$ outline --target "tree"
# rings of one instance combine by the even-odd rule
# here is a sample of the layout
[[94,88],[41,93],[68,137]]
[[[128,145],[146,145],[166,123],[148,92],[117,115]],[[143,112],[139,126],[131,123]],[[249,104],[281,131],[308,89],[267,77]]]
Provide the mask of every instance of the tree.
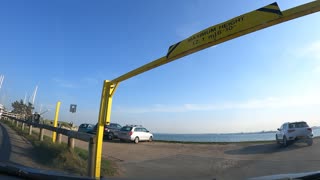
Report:
[[28,102],[28,104],[24,104],[23,101],[24,100],[19,100],[21,101],[16,101],[12,103],[12,107],[13,107],[12,113],[20,114],[26,116],[24,117],[28,117],[32,115],[32,111],[34,108],[32,104],[33,103]]

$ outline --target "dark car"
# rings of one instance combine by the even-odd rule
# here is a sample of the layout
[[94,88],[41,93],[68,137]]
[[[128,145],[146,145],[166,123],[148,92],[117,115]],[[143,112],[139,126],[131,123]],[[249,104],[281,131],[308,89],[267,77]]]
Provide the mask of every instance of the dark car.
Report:
[[93,130],[94,126],[95,125],[91,124],[83,123],[85,124],[81,124],[78,129],[78,132],[82,132],[89,133]]
[[[104,128],[104,138],[108,138],[106,139],[111,140],[115,138],[119,138],[118,137],[119,132],[122,127],[122,126],[116,123],[110,123],[109,125],[105,125]],[[96,134],[97,126],[97,124],[93,129],[91,133]]]

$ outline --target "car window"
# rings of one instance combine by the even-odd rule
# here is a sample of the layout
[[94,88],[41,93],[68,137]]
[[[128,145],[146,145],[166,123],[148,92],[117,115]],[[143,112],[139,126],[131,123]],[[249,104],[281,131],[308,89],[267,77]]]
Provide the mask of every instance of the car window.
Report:
[[307,123],[305,122],[299,122],[295,123],[291,123],[289,124],[289,128],[299,128],[308,127]]
[[121,131],[131,131],[132,129],[132,127],[126,126],[124,127],[123,128],[122,126]]
[[141,128],[135,128],[134,131],[137,132],[141,132]]
[[119,129],[121,129],[121,125],[118,124],[117,127]]
[[280,125],[282,126],[278,129],[282,130],[283,129],[283,125]]

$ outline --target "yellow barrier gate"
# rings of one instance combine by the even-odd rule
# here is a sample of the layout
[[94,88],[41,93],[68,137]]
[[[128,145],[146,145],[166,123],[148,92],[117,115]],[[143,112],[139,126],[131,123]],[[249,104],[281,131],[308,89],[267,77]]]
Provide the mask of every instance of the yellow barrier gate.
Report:
[[117,87],[119,82],[123,81],[147,71],[185,56],[215,45],[268,27],[313,13],[320,11],[320,0],[318,0],[305,4],[304,4],[281,12],[276,2],[251,12],[242,15],[222,23],[215,25],[197,33],[169,47],[167,54],[163,57],[144,65],[125,74],[111,81],[105,80],[103,84],[103,88],[101,98],[96,140],[97,144],[96,148],[95,169],[95,178],[100,178],[100,173],[102,150],[103,141],[104,125],[110,123],[110,119],[112,102],[112,97]]

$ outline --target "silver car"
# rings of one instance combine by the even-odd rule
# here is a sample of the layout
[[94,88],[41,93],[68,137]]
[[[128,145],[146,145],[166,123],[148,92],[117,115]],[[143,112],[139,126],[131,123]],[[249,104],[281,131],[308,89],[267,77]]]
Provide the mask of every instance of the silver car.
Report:
[[278,144],[282,144],[283,146],[287,146],[290,142],[299,141],[303,141],[307,143],[310,147],[313,143],[313,134],[312,130],[306,122],[302,121],[298,122],[288,122],[283,124],[278,130],[276,134],[276,140]]
[[135,125],[127,125],[123,127],[122,127],[119,133],[119,134],[118,138],[122,141],[132,141],[136,143],[139,143],[139,141],[152,141],[153,139],[153,134],[151,133],[145,128],[141,126]]

